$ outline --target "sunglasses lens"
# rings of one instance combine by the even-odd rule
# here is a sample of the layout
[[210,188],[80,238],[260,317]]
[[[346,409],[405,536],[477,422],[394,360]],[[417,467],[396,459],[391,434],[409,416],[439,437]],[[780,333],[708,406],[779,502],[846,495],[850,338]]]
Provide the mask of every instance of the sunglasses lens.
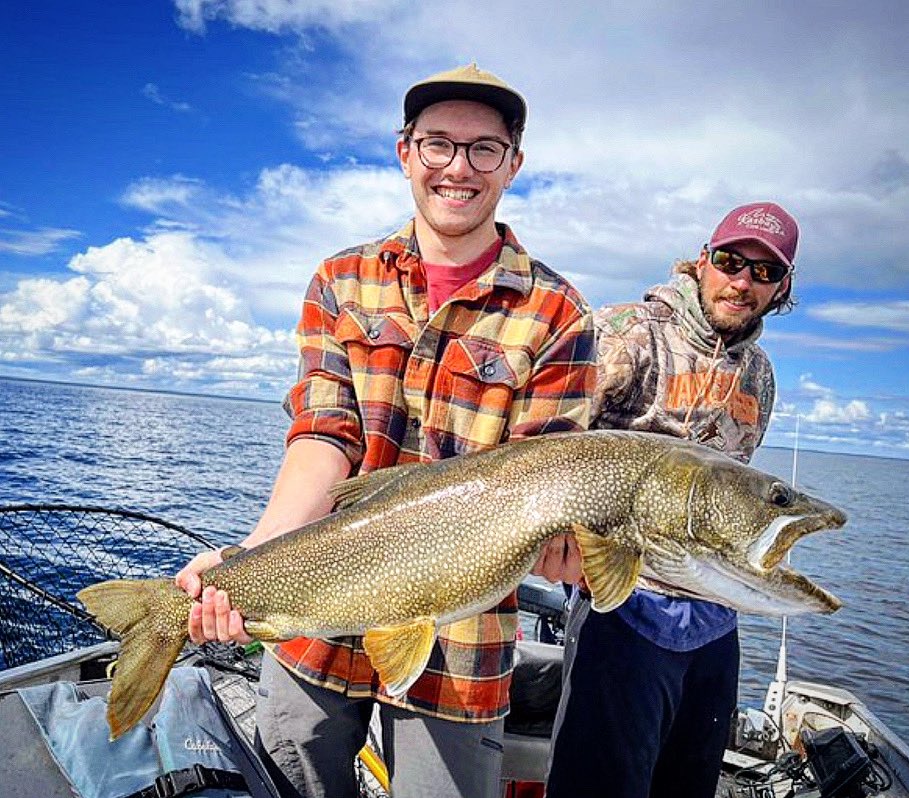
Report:
[[737,274],[746,264],[745,259],[735,253],[728,252],[724,250],[718,249],[711,252],[711,263],[721,272],[732,275]]
[[738,274],[746,266],[750,267],[752,279],[761,283],[778,283],[786,276],[789,270],[784,264],[774,261],[767,261],[751,260],[733,252],[729,252],[721,249],[711,250],[710,259],[713,266],[723,273],[730,275]]
[[778,283],[786,276],[788,269],[783,264],[775,262],[754,262],[751,268],[753,278],[759,282],[772,283]]

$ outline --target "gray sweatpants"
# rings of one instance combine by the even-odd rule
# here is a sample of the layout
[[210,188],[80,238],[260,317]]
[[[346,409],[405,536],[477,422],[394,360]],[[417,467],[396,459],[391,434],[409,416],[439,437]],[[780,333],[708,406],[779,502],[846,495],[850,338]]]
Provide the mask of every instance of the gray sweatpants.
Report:
[[270,654],[264,657],[257,706],[257,746],[283,790],[291,787],[306,798],[355,798],[357,791],[353,762],[365,742],[374,705],[378,704],[382,727],[383,752],[395,798],[498,798],[501,794],[500,775],[502,767],[504,722],[462,723],[430,717],[369,699],[352,699],[328,689],[312,686],[283,667]]

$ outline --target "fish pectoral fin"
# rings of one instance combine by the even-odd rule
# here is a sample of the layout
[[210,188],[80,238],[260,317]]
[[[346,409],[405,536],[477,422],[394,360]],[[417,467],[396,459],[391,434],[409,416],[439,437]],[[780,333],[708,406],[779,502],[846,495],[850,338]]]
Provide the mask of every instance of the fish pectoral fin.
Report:
[[643,562],[642,552],[634,548],[616,541],[610,537],[595,533],[575,523],[572,527],[582,555],[582,567],[586,581],[592,597],[592,609],[601,612],[610,611],[621,605],[631,593],[637,581]]
[[353,477],[343,480],[328,490],[328,494],[335,502],[334,511],[347,508],[372,497],[410,472],[424,466],[424,463],[410,463],[402,465],[386,468],[367,474]]
[[364,647],[372,665],[378,673],[388,695],[393,697],[403,695],[423,672],[430,655],[436,636],[436,624],[433,618],[421,617],[410,623],[387,627],[378,627],[367,630],[363,637]]

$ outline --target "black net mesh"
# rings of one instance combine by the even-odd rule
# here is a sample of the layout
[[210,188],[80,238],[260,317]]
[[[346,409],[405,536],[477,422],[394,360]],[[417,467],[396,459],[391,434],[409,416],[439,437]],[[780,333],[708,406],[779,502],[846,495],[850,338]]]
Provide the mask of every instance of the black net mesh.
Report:
[[175,574],[197,551],[213,545],[203,537],[165,521],[137,513],[100,508],[57,505],[18,505],[0,507],[0,668],[17,666],[105,640],[104,632],[90,619],[75,597],[80,589],[101,580],[117,578],[146,578]]

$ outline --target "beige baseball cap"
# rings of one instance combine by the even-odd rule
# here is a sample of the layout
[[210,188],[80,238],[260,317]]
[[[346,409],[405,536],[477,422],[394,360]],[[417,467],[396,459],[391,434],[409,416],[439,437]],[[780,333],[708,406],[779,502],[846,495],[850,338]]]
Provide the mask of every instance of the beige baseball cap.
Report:
[[450,100],[470,100],[488,105],[498,110],[509,128],[516,122],[519,130],[523,130],[526,121],[527,107],[524,98],[500,78],[492,73],[481,69],[474,63],[433,75],[420,81],[409,88],[404,97],[404,122],[405,126],[415,119],[423,109],[435,103]]

